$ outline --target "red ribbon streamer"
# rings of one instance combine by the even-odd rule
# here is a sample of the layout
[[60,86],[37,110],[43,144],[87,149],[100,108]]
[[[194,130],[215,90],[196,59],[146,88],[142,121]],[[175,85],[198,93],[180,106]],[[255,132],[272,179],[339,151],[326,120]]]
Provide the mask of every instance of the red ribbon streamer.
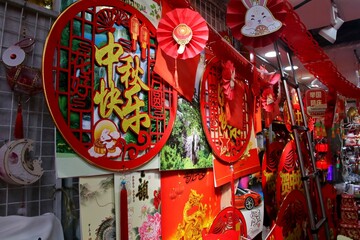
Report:
[[127,192],[125,184],[125,181],[122,181],[122,188],[120,192],[120,220],[121,226],[120,224],[121,234],[121,240],[128,240],[129,236],[128,235],[128,209],[127,196]]

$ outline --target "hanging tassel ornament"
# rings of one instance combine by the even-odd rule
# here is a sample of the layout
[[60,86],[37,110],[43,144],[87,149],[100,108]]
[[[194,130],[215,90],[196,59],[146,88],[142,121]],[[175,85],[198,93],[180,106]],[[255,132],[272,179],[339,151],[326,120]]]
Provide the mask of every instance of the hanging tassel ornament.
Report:
[[120,197],[120,222],[121,236],[121,240],[127,240],[129,239],[128,232],[128,208],[127,197],[126,182],[124,178],[121,182],[122,188],[121,186]]
[[16,120],[14,128],[14,136],[16,139],[20,139],[24,138],[23,128],[23,124],[22,109],[21,101],[19,99],[18,106]]

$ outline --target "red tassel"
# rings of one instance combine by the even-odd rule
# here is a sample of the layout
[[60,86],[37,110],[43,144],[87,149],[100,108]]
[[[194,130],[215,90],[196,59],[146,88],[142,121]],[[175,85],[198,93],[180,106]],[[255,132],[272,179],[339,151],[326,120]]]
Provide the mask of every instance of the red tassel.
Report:
[[177,59],[175,59],[174,74],[175,88],[177,89],[179,87],[178,78],[177,62]]
[[120,222],[121,236],[121,240],[128,240],[128,211],[127,196],[127,192],[125,184],[126,183],[124,179],[121,183],[122,184],[122,188],[120,194]]
[[24,138],[23,129],[23,122],[22,111],[22,107],[20,103],[18,105],[17,115],[15,124],[14,129],[14,136],[16,139],[20,139]]
[[233,165],[230,165],[231,176],[231,180],[230,184],[231,188],[231,205],[234,206],[235,204],[235,185],[234,181],[235,181],[234,169]]

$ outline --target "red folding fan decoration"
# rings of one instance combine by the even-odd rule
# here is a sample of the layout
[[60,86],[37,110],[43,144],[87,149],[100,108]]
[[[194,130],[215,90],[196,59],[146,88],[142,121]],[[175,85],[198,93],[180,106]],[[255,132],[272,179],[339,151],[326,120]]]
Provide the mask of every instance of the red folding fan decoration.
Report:
[[262,92],[261,99],[262,106],[266,112],[272,112],[274,109],[276,101],[276,97],[274,92],[272,88],[270,87],[268,87]]
[[160,20],[157,31],[157,40],[160,47],[165,53],[174,58],[185,59],[192,58],[199,54],[205,47],[208,38],[209,30],[206,22],[199,13],[187,8],[178,8],[169,12]]
[[[254,48],[267,46],[275,41],[279,36],[281,32],[284,28],[285,19],[287,15],[286,6],[286,1],[280,0],[267,0],[269,1],[262,0],[258,1],[246,0],[230,0],[228,4],[227,9],[226,21],[227,25],[231,30],[234,37],[239,40],[245,45],[254,47]],[[260,34],[255,34],[252,37],[251,34],[247,34],[248,36],[243,35],[241,29],[245,26],[246,22],[246,15],[248,11],[248,7],[251,5],[255,4],[255,3],[261,6],[260,1],[265,7],[265,8],[271,17],[273,17],[273,21],[278,21],[282,23],[282,27],[275,31],[271,31],[267,32],[265,31],[267,27],[264,25],[258,26],[265,28],[261,32],[259,29]],[[249,5],[246,8],[244,4]],[[250,13],[250,7],[249,10]]]

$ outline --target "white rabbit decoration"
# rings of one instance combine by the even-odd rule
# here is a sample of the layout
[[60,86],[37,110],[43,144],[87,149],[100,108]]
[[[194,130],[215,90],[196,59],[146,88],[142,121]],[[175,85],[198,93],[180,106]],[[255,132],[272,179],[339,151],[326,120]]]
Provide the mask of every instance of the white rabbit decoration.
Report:
[[266,35],[274,32],[278,30],[282,27],[282,23],[276,19],[274,17],[270,11],[266,6],[267,0],[242,0],[243,3],[247,10],[245,17],[245,25],[242,27],[241,32],[244,36],[251,37],[257,37]]

